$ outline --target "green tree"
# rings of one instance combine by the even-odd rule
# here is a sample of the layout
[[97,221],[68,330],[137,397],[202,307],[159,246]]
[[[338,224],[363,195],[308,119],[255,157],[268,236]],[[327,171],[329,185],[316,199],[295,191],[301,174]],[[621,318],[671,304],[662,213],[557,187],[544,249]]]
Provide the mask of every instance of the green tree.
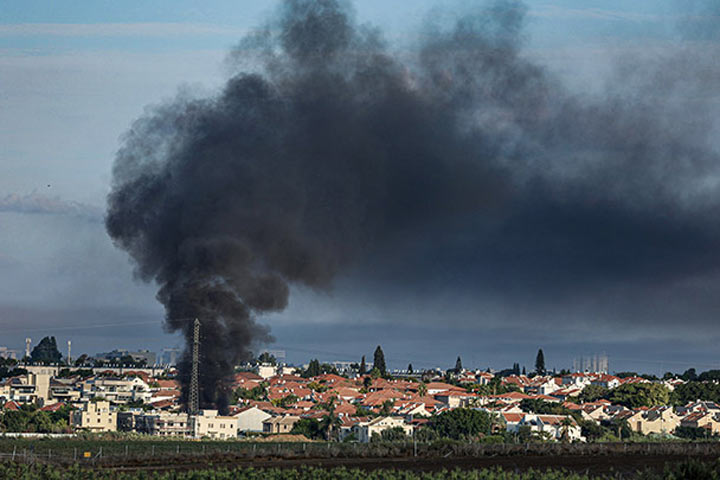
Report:
[[670,396],[672,404],[679,406],[698,400],[720,402],[720,384],[712,382],[706,382],[690,381],[686,383],[676,386]]
[[374,358],[373,363],[374,368],[378,370],[382,376],[386,376],[387,372],[385,360],[384,353],[380,345],[378,345],[374,353]]
[[241,399],[246,400],[261,401],[267,399],[267,390],[265,386],[259,385],[249,390],[245,388],[241,387],[237,388],[233,393],[233,403],[237,403]]
[[324,434],[319,421],[313,418],[300,418],[294,425],[291,431],[292,434],[304,435],[306,438],[311,439],[318,440],[323,438]]
[[693,440],[701,440],[710,438],[717,439],[719,435],[709,432],[707,428],[697,427],[683,427],[679,426],[674,430],[674,435],[681,438]]
[[408,438],[403,428],[398,426],[398,427],[389,428],[389,429],[382,430],[380,434],[374,433],[371,438],[371,442],[383,441],[386,442],[397,442],[404,441]]
[[424,397],[427,393],[427,384],[424,382],[420,382],[418,385],[418,394],[422,397]]
[[710,370],[701,373],[698,378],[699,381],[716,381],[720,380],[720,370]]
[[268,352],[264,352],[258,357],[257,362],[261,364],[267,364],[276,365],[277,363],[277,359],[272,355]]
[[333,374],[337,375],[339,374],[335,366],[332,365],[327,363],[323,363],[319,365],[320,374]]
[[317,359],[314,359],[309,362],[308,368],[303,372],[302,377],[309,378],[317,376],[321,374],[320,364]]
[[545,363],[544,354],[542,349],[539,349],[536,357],[535,368],[536,373],[540,375],[544,375],[546,371],[545,367]]
[[608,399],[613,403],[622,405],[629,408],[648,407],[667,405],[670,401],[670,392],[664,385],[651,383],[633,383],[622,385],[610,391]]
[[85,365],[88,361],[88,355],[86,354],[82,354],[75,360],[74,365],[77,367],[85,366]]
[[361,359],[361,361],[359,369],[359,375],[364,375],[367,371],[367,369],[366,362],[364,354]]
[[290,394],[281,398],[273,399],[271,402],[274,406],[287,409],[291,405],[297,402],[298,398],[295,394]]
[[491,416],[487,412],[464,408],[458,408],[452,410],[443,412],[434,419],[432,423],[432,427],[440,437],[446,437],[452,439],[463,439],[490,434],[491,425],[492,423]]
[[411,362],[408,366],[408,374],[413,374],[413,368]]
[[457,373],[461,373],[463,370],[463,368],[461,358],[462,357],[458,356],[456,362],[454,371]]
[[34,363],[41,363],[45,364],[52,363],[60,363],[62,356],[57,347],[55,336],[47,336],[42,339],[39,344],[34,347],[31,353],[31,361]]
[[607,388],[597,385],[587,385],[578,396],[578,401],[582,403],[589,402],[593,402],[600,399],[607,398],[610,392]]
[[574,424],[573,420],[569,417],[565,417],[560,421],[562,440],[567,443],[570,439],[569,434],[569,430]]
[[331,397],[331,398],[325,407],[329,412],[321,418],[320,423],[320,429],[326,432],[326,439],[329,441],[335,438],[333,434],[335,430],[339,428],[343,424],[339,417],[335,413],[335,403],[336,397]]

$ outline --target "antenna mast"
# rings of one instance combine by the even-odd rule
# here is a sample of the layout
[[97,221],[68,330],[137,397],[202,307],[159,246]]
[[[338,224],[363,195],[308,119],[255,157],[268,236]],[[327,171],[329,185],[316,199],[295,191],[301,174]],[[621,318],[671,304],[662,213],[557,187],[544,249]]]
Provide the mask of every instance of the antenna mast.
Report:
[[188,407],[188,413],[192,415],[197,415],[199,412],[199,381],[198,377],[200,337],[200,321],[196,318],[194,322],[193,335],[192,360],[192,368]]

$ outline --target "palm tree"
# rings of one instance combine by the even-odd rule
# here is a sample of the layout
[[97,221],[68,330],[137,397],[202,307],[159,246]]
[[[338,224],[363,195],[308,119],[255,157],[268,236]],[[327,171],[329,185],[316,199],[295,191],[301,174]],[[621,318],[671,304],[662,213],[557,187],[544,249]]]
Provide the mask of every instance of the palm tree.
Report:
[[323,416],[320,422],[320,429],[326,431],[326,438],[329,442],[334,437],[333,433],[335,429],[339,428],[342,424],[341,419],[331,411],[327,415]]
[[336,397],[332,396],[326,405],[328,412],[329,413],[322,417],[320,424],[320,428],[326,432],[326,438],[329,442],[332,437],[333,430],[337,427],[341,426],[342,422],[338,416],[334,414],[335,408],[335,403]]
[[573,426],[574,423],[570,417],[566,417],[561,420],[560,424],[562,428],[562,437],[563,441],[569,441],[569,428]]
[[418,386],[418,394],[421,396],[425,396],[427,393],[427,386],[424,382],[420,382]]

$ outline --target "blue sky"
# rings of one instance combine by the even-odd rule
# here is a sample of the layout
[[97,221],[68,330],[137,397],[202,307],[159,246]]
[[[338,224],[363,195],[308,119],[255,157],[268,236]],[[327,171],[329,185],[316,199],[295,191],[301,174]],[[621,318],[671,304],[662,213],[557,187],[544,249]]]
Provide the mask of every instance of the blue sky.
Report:
[[[274,10],[275,1],[73,1],[0,0],[0,344],[19,349],[27,335],[37,339],[45,333],[72,339],[75,351],[93,353],[115,347],[152,348],[181,344],[178,338],[161,331],[162,310],[154,299],[154,288],[134,281],[130,263],[123,252],[114,249],[102,225],[102,213],[111,178],[111,167],[121,136],[148,105],[156,104],[184,89],[195,94],[212,94],[228,76],[226,53],[246,33],[257,27]],[[615,327],[599,328],[591,322],[574,333],[544,332],[537,338],[513,327],[511,315],[504,315],[505,307],[497,306],[487,312],[490,319],[474,328],[437,327],[446,305],[457,300],[439,298],[413,311],[409,306],[417,299],[396,299],[368,309],[373,300],[347,297],[341,278],[336,295],[299,291],[292,296],[289,311],[269,318],[279,342],[270,348],[287,348],[291,360],[306,361],[308,350],[317,349],[327,361],[344,351],[350,359],[372,352],[376,343],[384,343],[389,360],[399,367],[422,351],[427,366],[451,366],[457,353],[485,368],[489,364],[500,369],[516,361],[530,366],[537,346],[544,346],[548,362],[559,368],[568,366],[576,355],[605,352],[620,359],[618,368],[661,370],[663,354],[677,371],[694,364],[711,365],[718,333],[683,332],[683,348],[667,347],[679,331],[649,332],[643,324],[620,336]],[[677,22],[694,3],[669,0],[575,0],[529,1],[526,55],[536,57],[576,88],[595,88],[618,56],[674,47],[679,41]],[[454,18],[467,2],[412,0],[390,2],[366,0],[354,3],[358,19],[381,27],[392,47],[401,51],[418,37],[427,18]],[[666,349],[649,348],[640,355],[628,354],[641,338],[649,338]],[[389,318],[393,318],[393,336],[368,334]],[[330,328],[334,347],[323,348]],[[470,316],[477,306],[469,299],[465,308]],[[417,323],[407,319],[416,316],[425,318]]]

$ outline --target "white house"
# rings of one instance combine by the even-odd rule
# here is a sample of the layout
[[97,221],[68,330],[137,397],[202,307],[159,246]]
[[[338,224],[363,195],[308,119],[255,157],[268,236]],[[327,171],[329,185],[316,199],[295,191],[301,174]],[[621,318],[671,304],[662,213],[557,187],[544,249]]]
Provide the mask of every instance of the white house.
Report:
[[263,432],[263,422],[270,418],[271,415],[255,406],[249,406],[239,410],[239,411],[231,416],[237,419],[238,425],[238,431],[243,432]]
[[585,441],[581,434],[581,428],[571,415],[544,415],[526,414],[518,425],[518,428],[524,426],[529,426],[531,431],[539,433],[547,433],[552,438],[558,440],[566,439],[570,441]]
[[380,435],[382,431],[398,427],[402,428],[406,435],[410,436],[413,432],[413,428],[412,425],[406,424],[402,417],[378,417],[366,422],[361,422],[355,425],[352,430],[359,442],[369,443],[374,433]]

